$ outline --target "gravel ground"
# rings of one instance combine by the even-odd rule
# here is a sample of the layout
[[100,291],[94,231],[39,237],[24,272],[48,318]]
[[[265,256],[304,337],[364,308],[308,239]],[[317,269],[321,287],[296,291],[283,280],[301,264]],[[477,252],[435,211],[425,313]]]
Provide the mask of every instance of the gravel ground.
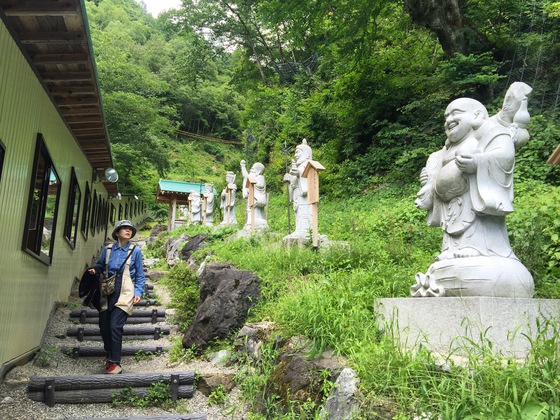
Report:
[[[52,408],[43,403],[30,400],[26,394],[27,382],[31,376],[58,376],[103,374],[102,357],[86,357],[75,359],[59,351],[61,346],[72,347],[83,345],[103,345],[98,341],[84,341],[80,343],[73,337],[65,337],[66,329],[73,322],[68,318],[72,308],[80,307],[80,300],[70,297],[69,303],[55,311],[49,320],[43,339],[43,348],[56,349],[47,359],[50,365],[43,368],[33,361],[11,370],[0,384],[0,420],[78,419],[116,417],[124,418],[134,416],[158,416],[173,414],[200,413],[206,414],[208,419],[244,419],[246,410],[240,396],[238,386],[229,393],[224,405],[208,405],[208,398],[196,390],[192,399],[180,399],[176,409],[168,411],[160,408],[137,408],[119,405],[114,407],[110,404],[99,403],[95,404],[57,404]],[[202,359],[180,364],[169,362],[168,353],[146,360],[136,360],[134,356],[123,356],[122,364],[124,373],[185,371],[192,370],[199,374],[227,374],[236,373],[235,369],[216,365]],[[171,346],[170,338],[166,337],[158,340],[125,341],[123,345],[138,345]],[[155,284],[156,295],[165,303],[166,291],[163,286]],[[180,333],[172,328],[170,337],[179,337]]]

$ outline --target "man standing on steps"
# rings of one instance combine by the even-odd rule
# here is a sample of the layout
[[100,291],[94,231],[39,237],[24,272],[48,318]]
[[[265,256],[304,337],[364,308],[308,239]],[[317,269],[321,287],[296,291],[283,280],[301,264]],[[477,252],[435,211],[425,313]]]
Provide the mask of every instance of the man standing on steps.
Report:
[[121,364],[123,329],[128,317],[132,314],[133,306],[140,301],[145,285],[145,279],[142,262],[142,254],[140,248],[129,243],[136,233],[136,228],[127,220],[117,222],[111,236],[117,242],[105,247],[98,261],[89,271],[92,275],[96,272],[105,272],[106,267],[109,276],[116,274],[114,291],[106,296],[99,314],[99,325],[106,353],[105,366],[105,374],[118,374],[122,372]]

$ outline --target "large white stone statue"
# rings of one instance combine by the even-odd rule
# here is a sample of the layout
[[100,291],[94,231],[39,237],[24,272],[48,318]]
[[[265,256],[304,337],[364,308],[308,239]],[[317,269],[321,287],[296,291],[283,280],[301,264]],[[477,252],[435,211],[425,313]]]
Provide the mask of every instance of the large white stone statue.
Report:
[[[535,288],[532,276],[514,254],[510,246],[506,226],[506,215],[513,211],[513,173],[515,158],[515,140],[519,127],[511,127],[495,118],[489,118],[486,108],[478,101],[467,98],[460,98],[450,103],[445,112],[445,130],[447,137],[444,147],[430,156],[420,176],[421,188],[417,195],[416,206],[428,212],[427,221],[429,226],[443,228],[443,242],[441,252],[427,272],[416,274],[416,284],[411,287],[412,296],[464,296],[531,297]],[[506,95],[506,101],[512,101],[510,120],[513,125],[517,111],[526,114],[526,95],[512,99],[513,95]],[[528,121],[528,113],[522,117],[524,126]],[[528,141],[528,133],[523,133],[524,141]]]
[[235,183],[236,173],[229,171],[226,174],[226,187],[222,190],[221,194],[221,198],[220,207],[223,212],[223,221],[219,224],[225,226],[230,225],[237,225],[236,212],[235,206],[236,196],[237,187]]
[[202,202],[200,194],[196,192],[190,192],[188,199],[190,202],[190,223],[197,224],[201,223],[201,216]]
[[306,139],[303,139],[302,143],[296,147],[295,154],[295,159],[292,163],[289,172],[284,175],[284,182],[289,183],[290,200],[293,204],[295,215],[295,231],[284,238],[309,238],[311,234],[312,214],[312,206],[308,201],[308,180],[302,176],[307,164],[312,158],[312,151],[311,147],[307,145]]
[[205,222],[207,226],[213,226],[213,214],[214,210],[215,196],[213,192],[213,184],[209,183],[206,183],[204,193],[203,192],[205,207]]
[[[267,204],[266,185],[264,174],[264,165],[259,162],[255,163],[251,168],[249,173],[246,168],[246,163],[243,159],[240,163],[241,169],[244,179],[242,192],[243,198],[247,199],[247,215],[244,230],[261,229],[268,228],[268,224],[265,215],[265,208]],[[249,198],[251,187],[253,192],[253,206],[251,206],[250,196]],[[253,212],[254,214],[254,222],[253,224],[252,217]],[[249,188],[248,181],[252,185]]]

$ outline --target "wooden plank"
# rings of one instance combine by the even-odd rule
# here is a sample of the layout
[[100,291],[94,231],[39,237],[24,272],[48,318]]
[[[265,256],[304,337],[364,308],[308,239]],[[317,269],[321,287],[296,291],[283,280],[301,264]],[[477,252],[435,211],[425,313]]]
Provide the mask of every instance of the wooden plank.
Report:
[[46,53],[39,54],[31,55],[32,62],[37,65],[58,64],[89,64],[89,58],[87,54],[83,53],[54,53],[50,54]]
[[139,387],[144,387],[156,382],[161,381],[170,382],[172,375],[179,375],[179,385],[193,385],[195,374],[193,370],[187,371],[165,372],[125,373],[117,375],[97,374],[41,377],[35,376],[30,377],[28,385],[28,391],[43,391],[46,383],[49,381],[54,380],[56,392],[74,390],[86,390],[110,388]]
[[98,105],[99,101],[98,97],[86,97],[88,98],[73,99],[69,99],[61,98],[57,99],[57,105],[60,107],[86,106]]
[[75,86],[57,86],[50,84],[48,88],[52,95],[67,95],[74,96],[72,95],[93,94],[97,94],[97,90],[95,86],[91,85]]
[[8,16],[69,16],[76,15],[79,13],[76,2],[70,1],[63,1],[63,2],[39,0],[21,2],[23,1],[15,1],[8,2],[4,2],[2,6],[4,13]]
[[[54,395],[54,403],[63,404],[67,403],[71,404],[106,403],[111,403],[114,399],[113,394],[118,395],[122,390],[122,388],[107,388],[105,389],[95,389],[75,390],[61,391],[57,390]],[[180,398],[192,398],[194,392],[193,385],[179,385],[178,396]],[[30,399],[35,401],[44,402],[45,398],[45,393],[41,391],[29,391],[27,394]],[[136,394],[141,397],[145,396],[148,393],[149,387],[139,387],[133,389]],[[122,375],[112,375],[120,377]]]
[[24,44],[75,44],[86,45],[86,40],[85,33],[81,32],[64,32],[46,31],[44,32],[23,32],[19,34],[20,41]]
[[73,81],[77,82],[90,81],[94,79],[93,73],[87,71],[81,72],[64,72],[49,72],[41,73],[41,77],[44,81],[51,82],[64,82]]

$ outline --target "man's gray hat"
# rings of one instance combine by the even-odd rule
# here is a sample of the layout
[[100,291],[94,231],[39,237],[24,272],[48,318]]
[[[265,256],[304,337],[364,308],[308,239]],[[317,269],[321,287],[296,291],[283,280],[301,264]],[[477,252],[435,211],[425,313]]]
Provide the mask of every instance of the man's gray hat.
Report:
[[132,224],[129,220],[122,220],[118,222],[117,223],[112,233],[112,237],[114,240],[118,240],[117,233],[122,227],[130,227],[132,230],[132,234],[131,239],[136,235],[137,231],[137,230]]

